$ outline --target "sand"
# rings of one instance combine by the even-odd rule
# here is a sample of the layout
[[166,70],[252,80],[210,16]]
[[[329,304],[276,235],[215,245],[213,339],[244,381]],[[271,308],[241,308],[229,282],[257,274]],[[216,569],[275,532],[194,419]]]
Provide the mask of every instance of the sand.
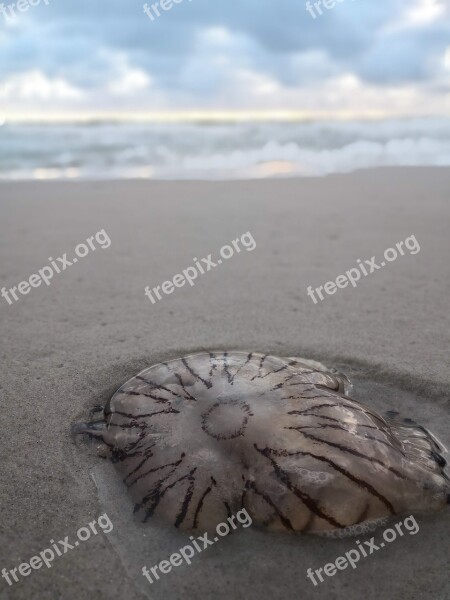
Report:
[[[49,539],[73,538],[77,530],[106,510],[114,523],[113,532],[96,536],[10,587],[0,579],[0,598],[28,599],[123,598],[342,598],[442,599],[450,597],[448,578],[449,511],[420,520],[420,533],[397,540],[352,571],[343,571],[315,588],[306,578],[305,568],[317,568],[355,546],[352,540],[335,542],[311,537],[275,536],[250,529],[225,539],[195,561],[150,587],[139,573],[143,565],[152,566],[180,547],[183,538],[155,523],[143,528],[133,523],[128,502],[111,466],[74,445],[70,432],[71,424],[86,418],[88,407],[105,401],[118,386],[141,369],[160,360],[208,349],[241,349],[310,357],[344,369],[357,383],[355,394],[380,410],[396,407],[421,421],[448,443],[449,254],[450,169],[378,169],[324,178],[234,182],[77,182],[1,183],[0,192],[1,286],[13,287],[65,252],[71,257],[75,246],[104,228],[112,241],[110,248],[98,248],[52,279],[51,285],[33,289],[11,305],[0,297],[2,350],[1,375],[0,568],[12,569],[49,546]],[[358,287],[342,289],[315,305],[306,294],[307,286],[320,286],[355,266],[357,259],[369,259],[414,234],[422,250],[401,257],[360,281]],[[218,254],[219,248],[250,230],[257,248],[239,253],[196,280],[195,287],[182,287],[153,305],[144,294],[144,286],[157,287],[192,264],[192,259]]]

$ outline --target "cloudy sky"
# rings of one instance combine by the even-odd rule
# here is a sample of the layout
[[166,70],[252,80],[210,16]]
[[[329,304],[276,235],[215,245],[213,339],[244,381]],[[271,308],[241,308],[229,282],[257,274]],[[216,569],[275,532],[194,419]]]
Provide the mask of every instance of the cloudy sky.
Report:
[[0,103],[7,118],[116,114],[133,115],[156,113],[168,115],[188,111],[227,113],[231,111],[269,113],[280,111],[316,116],[450,115],[450,0],[344,0],[314,18],[306,9],[305,0],[184,0],[152,21],[143,11],[143,0],[39,0],[33,0],[37,5],[11,18],[7,5],[13,0],[6,0],[0,19]]

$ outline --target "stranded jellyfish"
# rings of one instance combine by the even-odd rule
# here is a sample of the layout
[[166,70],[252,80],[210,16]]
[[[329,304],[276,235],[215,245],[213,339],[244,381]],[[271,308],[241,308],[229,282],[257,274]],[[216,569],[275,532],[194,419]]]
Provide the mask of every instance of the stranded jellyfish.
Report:
[[100,439],[133,499],[135,512],[144,522],[154,515],[162,517],[179,528],[208,530],[245,507],[254,522],[270,529],[338,535],[356,533],[393,515],[442,508],[447,503],[450,487],[441,453],[443,449],[429,432],[411,421],[401,422],[386,420],[367,407],[349,397],[349,383],[346,377],[313,361],[264,355],[258,353],[227,352],[198,354],[158,364],[146,369],[122,385],[107,403],[102,421],[75,426],[75,431]]

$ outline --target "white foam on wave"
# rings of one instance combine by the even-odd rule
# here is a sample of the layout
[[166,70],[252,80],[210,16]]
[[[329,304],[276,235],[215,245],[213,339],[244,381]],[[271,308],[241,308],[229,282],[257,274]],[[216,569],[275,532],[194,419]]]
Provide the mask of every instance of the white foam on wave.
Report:
[[450,141],[440,141],[428,138],[415,139],[396,139],[383,143],[361,140],[336,149],[311,150],[300,147],[293,143],[282,145],[276,142],[269,142],[262,149],[248,150],[236,150],[228,154],[220,153],[207,156],[188,157],[181,161],[181,171],[194,175],[200,172],[213,174],[228,170],[231,175],[239,176],[240,171],[248,175],[257,177],[282,175],[311,176],[321,176],[338,172],[349,172],[357,169],[387,166],[450,166]]
[[100,178],[223,179],[301,176],[320,176],[369,168],[391,166],[450,166],[450,119],[412,119],[374,122],[247,123],[233,124],[104,124],[26,127],[7,124],[1,131],[4,144],[0,144],[0,179],[44,178]]

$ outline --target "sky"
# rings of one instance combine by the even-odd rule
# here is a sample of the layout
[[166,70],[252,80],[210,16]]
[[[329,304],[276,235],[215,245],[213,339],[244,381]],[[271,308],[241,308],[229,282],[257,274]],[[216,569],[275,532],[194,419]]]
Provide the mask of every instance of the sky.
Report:
[[35,119],[81,118],[107,115],[130,118],[143,118],[157,115],[161,118],[227,116],[263,118],[268,116],[334,118],[443,115],[450,116],[450,0],[340,0],[333,8],[317,10],[312,2],[308,11],[304,0],[179,0],[166,12],[160,7],[158,17],[151,7],[145,14],[142,0],[36,0],[23,12],[7,8],[13,1],[7,0],[0,7],[0,119]]

